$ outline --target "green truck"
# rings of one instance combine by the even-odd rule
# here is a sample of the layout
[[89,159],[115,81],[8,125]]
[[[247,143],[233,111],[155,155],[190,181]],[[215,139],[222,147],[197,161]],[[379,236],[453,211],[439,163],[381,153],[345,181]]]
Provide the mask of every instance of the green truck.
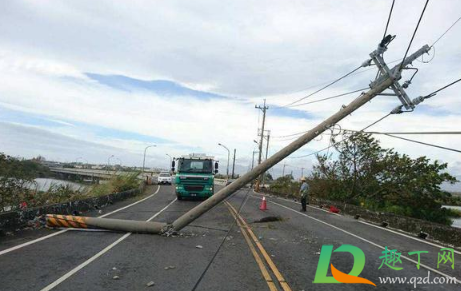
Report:
[[218,162],[214,161],[214,157],[203,154],[189,154],[173,160],[172,165],[172,171],[176,173],[174,178],[175,190],[178,200],[182,200],[184,198],[189,198],[193,197],[205,199],[211,197],[214,193],[214,176],[218,171]]

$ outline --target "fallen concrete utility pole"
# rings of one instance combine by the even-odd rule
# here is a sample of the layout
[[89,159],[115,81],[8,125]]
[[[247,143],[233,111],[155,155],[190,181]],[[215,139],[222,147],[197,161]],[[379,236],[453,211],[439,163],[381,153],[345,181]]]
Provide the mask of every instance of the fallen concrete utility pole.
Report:
[[[284,148],[229,185],[218,192],[180,217],[167,227],[166,232],[174,232],[180,230],[221,202],[238,190],[255,179],[263,173],[306,144],[332,126],[371,100],[376,96],[391,86],[395,86],[396,82],[401,78],[399,64],[391,70],[384,72],[381,77],[373,84],[371,89],[357,98],[348,105]],[[404,60],[402,67],[409,65],[416,59],[430,50],[430,46],[426,45]],[[382,54],[386,49],[386,44],[381,43],[377,50],[369,55],[373,58],[378,55],[382,61]],[[372,60],[368,60],[363,66],[368,66]]]
[[[162,234],[170,234],[180,230],[221,202],[241,188],[281,161],[338,122],[371,100],[376,96],[385,90],[390,87],[395,91],[397,96],[402,100],[403,106],[413,108],[414,104],[410,101],[404,92],[402,87],[398,84],[401,74],[399,68],[400,64],[393,68],[392,70],[388,69],[382,58],[382,54],[387,48],[387,44],[382,42],[377,50],[371,53],[372,60],[365,61],[362,66],[368,66],[373,60],[381,72],[381,76],[370,85],[371,89],[357,98],[348,105],[284,148],[266,160],[238,179],[180,217],[171,224],[162,223],[114,219],[70,216],[46,215],[50,225],[56,226],[55,223],[59,226],[72,227],[84,226],[111,230],[141,233]],[[404,60],[402,67],[409,65],[417,58],[430,50],[429,46],[426,45]]]
[[46,214],[46,222],[47,226],[54,227],[82,228],[89,229],[104,229],[118,231],[125,231],[137,233],[159,234],[166,225],[165,223],[125,220],[117,219],[99,218],[75,216],[66,215]]

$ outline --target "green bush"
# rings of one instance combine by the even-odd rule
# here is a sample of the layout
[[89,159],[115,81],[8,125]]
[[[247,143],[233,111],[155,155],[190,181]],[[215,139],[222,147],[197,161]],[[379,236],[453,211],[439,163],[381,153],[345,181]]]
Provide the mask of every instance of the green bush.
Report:
[[93,197],[105,195],[113,193],[121,192],[133,189],[139,187],[140,183],[140,179],[137,179],[138,173],[133,173],[135,174],[116,176],[112,177],[111,179],[104,183],[93,186],[91,190],[89,191],[89,195]]
[[50,173],[49,169],[39,163],[40,159],[26,160],[22,160],[0,153],[0,212],[20,209],[20,203],[26,202],[27,207],[33,207],[78,200],[130,190],[139,187],[140,181],[137,179],[138,173],[120,176],[115,176],[104,184],[96,185],[87,189],[74,190],[71,186],[67,185],[51,184],[49,188],[45,191],[38,191],[30,189],[30,185],[34,183],[34,179],[38,177],[49,177]]
[[284,194],[288,197],[297,197],[299,192],[300,186],[300,182],[294,181],[292,176],[291,175],[287,175],[278,178],[272,182],[269,189],[274,192],[282,194]]
[[457,202],[458,198],[452,197],[448,192],[441,190],[440,185],[445,182],[452,183],[457,182],[456,178],[446,172],[447,165],[437,161],[431,162],[426,156],[413,159],[406,155],[399,154],[392,149],[384,149],[380,147],[379,142],[367,134],[345,134],[341,143],[335,147],[339,154],[337,160],[325,155],[317,156],[318,163],[314,168],[312,175],[309,179],[312,195],[323,198],[362,206],[369,209],[390,212],[401,215],[447,224],[451,223],[449,218],[450,212],[440,206],[444,203]]

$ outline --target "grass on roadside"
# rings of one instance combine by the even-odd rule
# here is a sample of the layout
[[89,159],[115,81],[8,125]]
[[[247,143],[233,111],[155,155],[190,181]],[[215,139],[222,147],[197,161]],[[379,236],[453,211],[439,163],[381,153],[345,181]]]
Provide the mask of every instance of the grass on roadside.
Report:
[[24,190],[24,194],[20,202],[25,201],[28,207],[37,207],[41,206],[80,200],[112,194],[138,188],[141,182],[137,177],[138,173],[128,175],[114,176],[109,180],[101,184],[75,189],[69,185],[51,184],[47,191],[39,191],[35,193],[28,189]]
[[125,191],[133,189],[139,187],[141,181],[137,178],[138,174],[136,172],[135,174],[116,176],[113,177],[105,183],[96,185],[91,188],[88,192],[89,197],[96,197]]

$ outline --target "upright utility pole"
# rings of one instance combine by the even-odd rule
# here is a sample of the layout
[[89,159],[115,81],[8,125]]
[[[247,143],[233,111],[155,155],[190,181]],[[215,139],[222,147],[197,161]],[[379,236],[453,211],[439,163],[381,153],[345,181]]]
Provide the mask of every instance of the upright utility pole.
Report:
[[301,179],[304,175],[303,176],[304,167],[301,167]]
[[256,152],[257,154],[257,151],[253,151],[252,160],[252,165],[251,169],[255,168],[254,167],[254,156]]
[[[261,130],[260,134],[259,151],[258,161],[258,165],[261,164],[262,157],[263,143],[264,138],[265,124],[266,112],[268,108],[270,107],[266,106],[266,99],[264,99],[263,107],[254,105],[256,109],[262,110],[263,114]],[[262,180],[262,175],[261,175],[258,180],[256,186],[256,191],[259,191],[259,186]]]
[[265,160],[267,160],[268,156],[269,143],[270,137],[270,131],[268,131],[267,138],[266,149]]
[[286,176],[285,175],[285,170],[286,164],[285,163],[283,164],[282,177]]
[[260,106],[256,106],[255,104],[255,108],[258,109],[262,110],[263,114],[261,130],[260,135],[259,151],[258,164],[260,164],[262,159],[262,151],[264,135],[265,124],[266,110],[270,108],[267,106],[266,105],[266,99],[264,99],[264,103],[262,107]]
[[[267,134],[266,138],[267,136],[266,149],[265,160],[267,160],[268,156],[269,143],[270,137],[270,132],[269,130]],[[265,171],[262,175],[262,184],[264,187],[265,181],[266,173]]]
[[[285,147],[229,185],[222,189],[206,200],[181,216],[170,225],[167,225],[163,232],[169,233],[180,230],[221,202],[238,190],[275,165],[303,146],[364,105],[393,85],[392,90],[395,86],[397,97],[402,98],[400,95],[400,88],[396,84],[401,77],[400,67],[404,68],[410,64],[422,55],[430,50],[429,45],[424,46],[393,68],[389,70],[385,64],[382,56],[389,42],[382,41],[378,47],[370,56],[381,71],[381,76],[372,84],[370,84],[370,90],[362,94],[347,105]],[[408,104],[405,99],[402,106],[414,107],[415,99]],[[365,67],[370,65],[371,60],[368,60],[361,65]],[[393,109],[392,113],[401,113],[400,108]]]
[[235,164],[236,154],[236,149],[234,149],[233,159],[232,174],[232,179],[234,179]]

